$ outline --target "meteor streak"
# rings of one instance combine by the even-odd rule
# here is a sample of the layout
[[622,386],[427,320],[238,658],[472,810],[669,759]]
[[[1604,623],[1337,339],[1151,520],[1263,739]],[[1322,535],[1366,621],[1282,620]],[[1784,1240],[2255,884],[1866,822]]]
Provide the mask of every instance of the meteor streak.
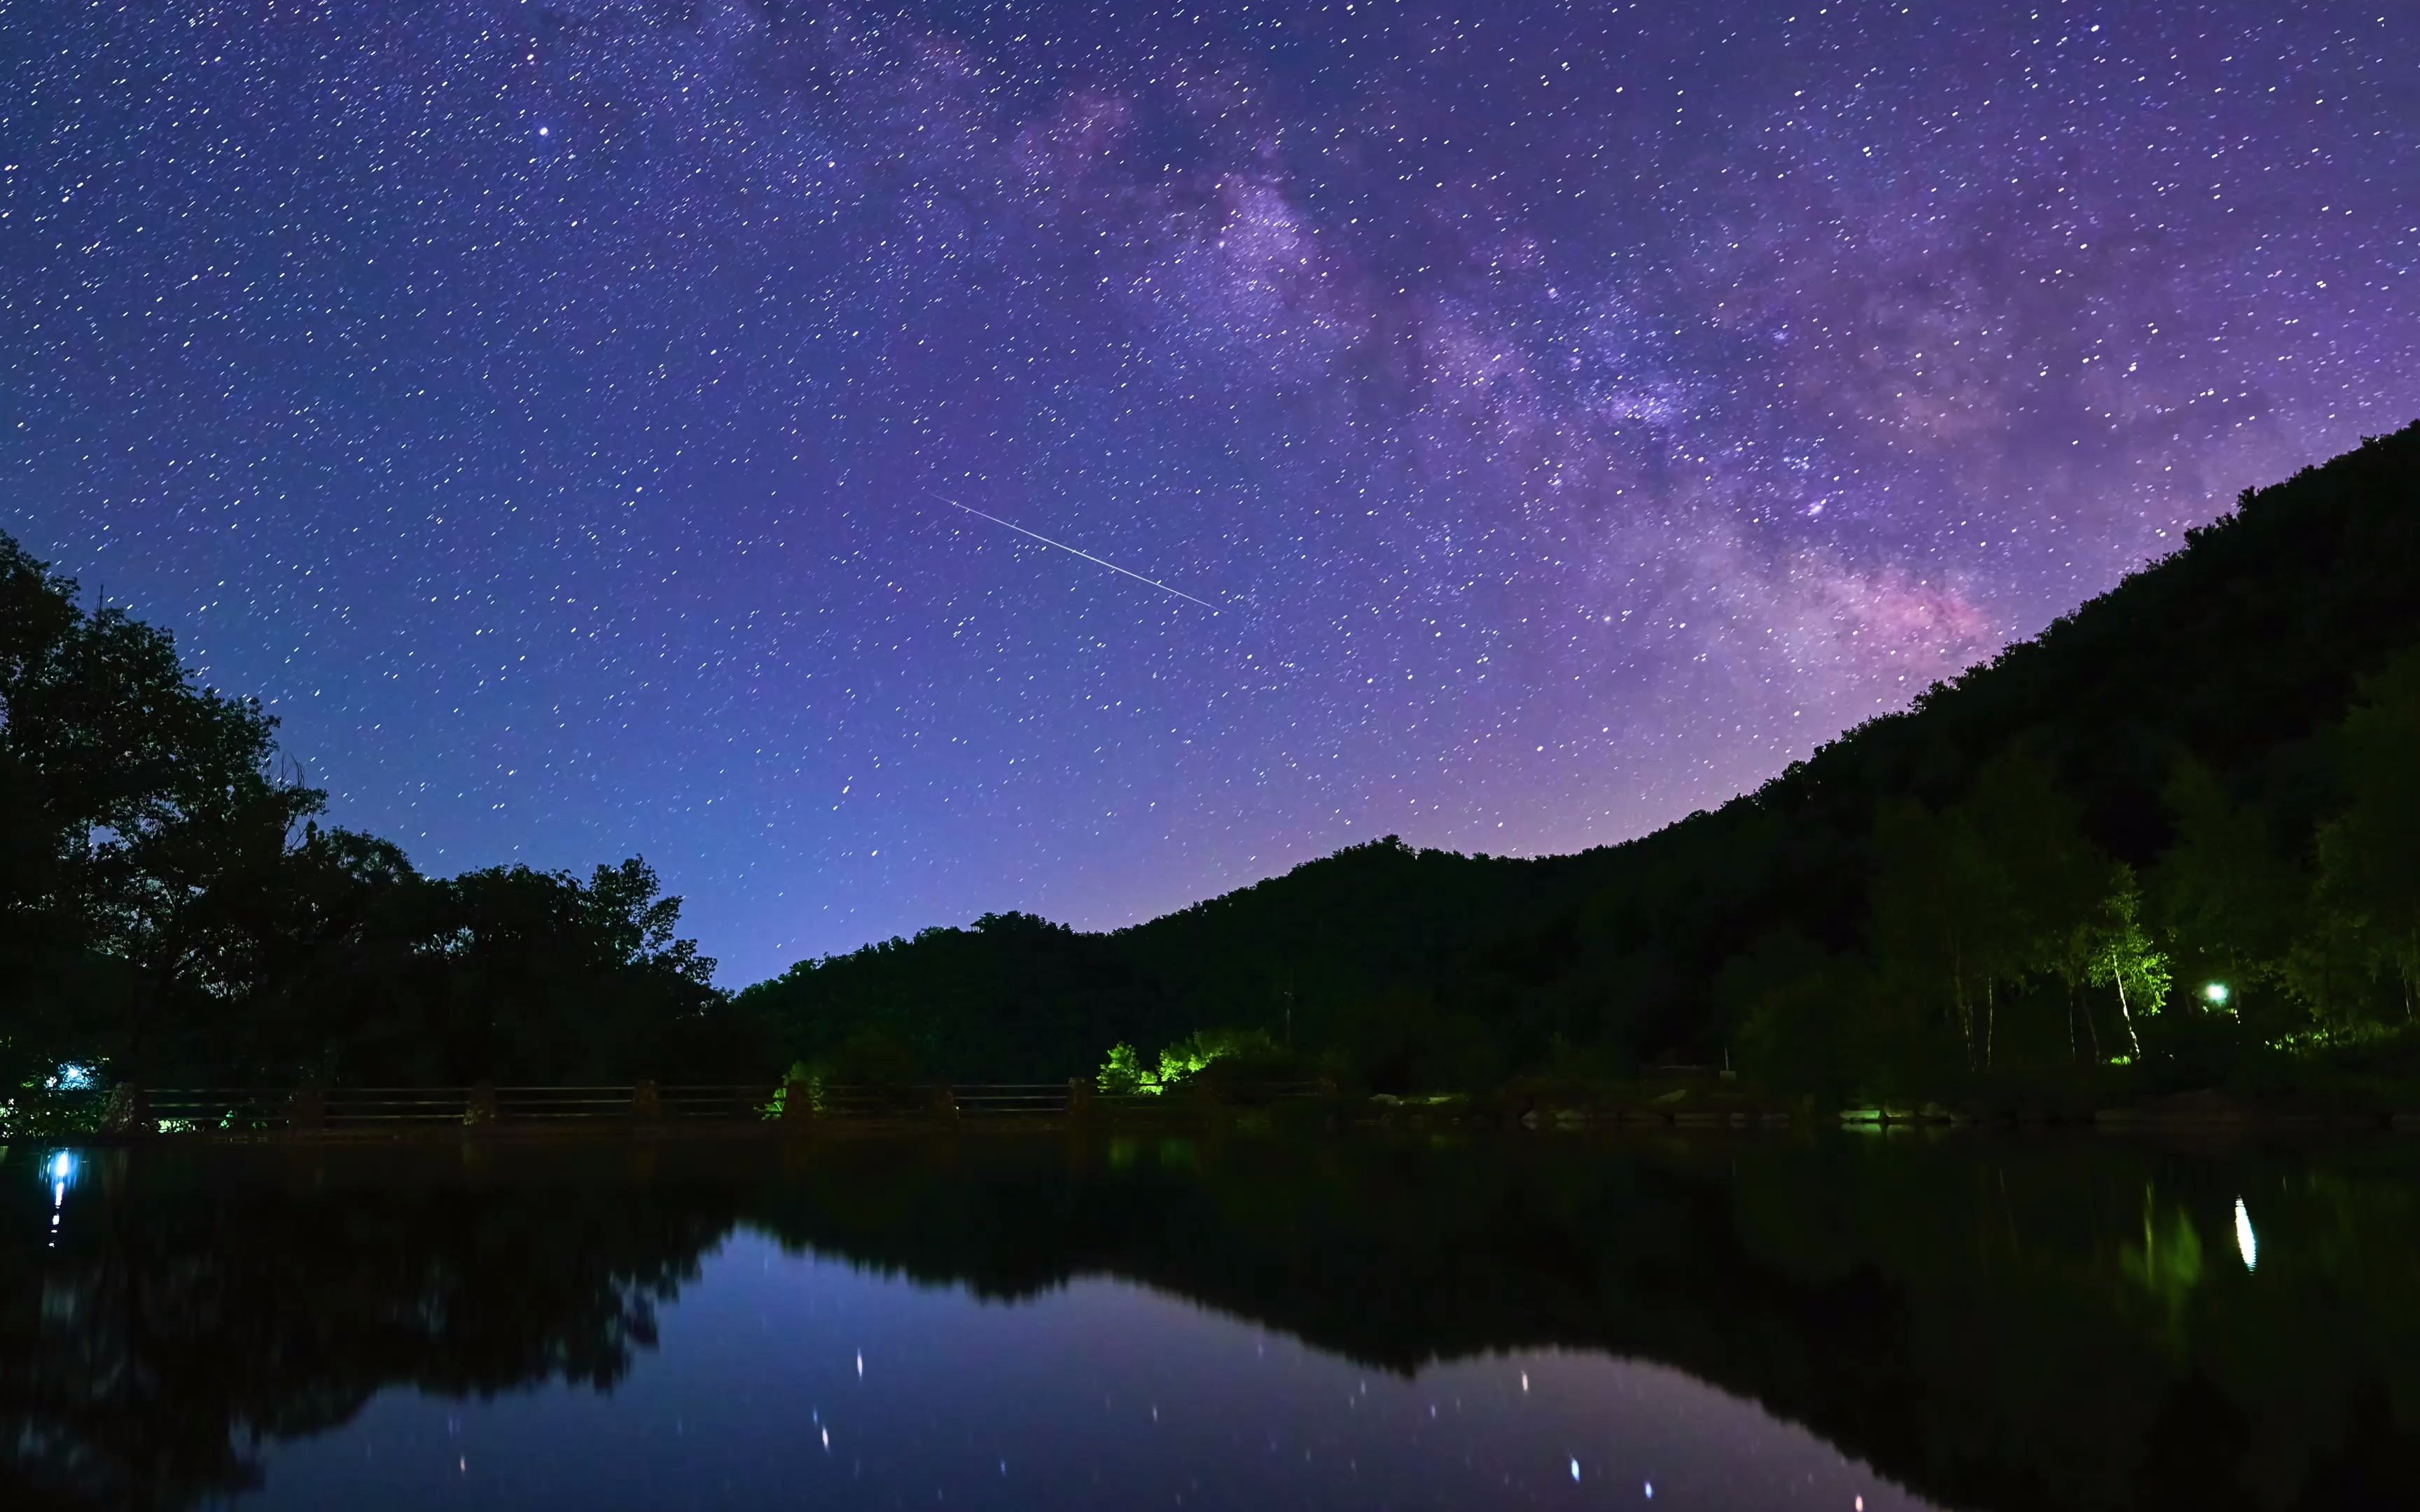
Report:
[[1207,609],[1215,615],[1219,612],[1218,606],[1156,579],[1139,574],[1069,545],[1040,534],[1012,522],[935,493],[931,496],[954,508],[1011,530],[1048,546],[1053,547]]

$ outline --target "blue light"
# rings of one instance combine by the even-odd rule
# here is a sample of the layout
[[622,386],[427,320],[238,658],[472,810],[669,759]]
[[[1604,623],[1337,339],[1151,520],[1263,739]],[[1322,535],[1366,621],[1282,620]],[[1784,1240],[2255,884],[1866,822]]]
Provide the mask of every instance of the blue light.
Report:
[[51,1173],[56,1180],[65,1180],[73,1174],[74,1163],[71,1153],[62,1149],[54,1155],[51,1165]]

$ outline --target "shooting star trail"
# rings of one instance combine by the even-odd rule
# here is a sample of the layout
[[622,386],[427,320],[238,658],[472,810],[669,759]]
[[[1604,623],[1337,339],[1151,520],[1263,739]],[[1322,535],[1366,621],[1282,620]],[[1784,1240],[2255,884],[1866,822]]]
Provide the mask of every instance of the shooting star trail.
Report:
[[961,511],[1004,527],[1048,546],[1066,551],[1085,560],[1207,609],[1215,615],[1219,613],[1218,607],[1194,595],[1111,563],[1074,547],[1028,530],[1012,522],[933,492],[932,497]]

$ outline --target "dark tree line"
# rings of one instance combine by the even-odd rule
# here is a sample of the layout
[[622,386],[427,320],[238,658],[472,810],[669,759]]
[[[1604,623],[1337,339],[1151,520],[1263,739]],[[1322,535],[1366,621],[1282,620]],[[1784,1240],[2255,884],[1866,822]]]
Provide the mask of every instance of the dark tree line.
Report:
[[1121,1044],[1146,1065],[1177,1042],[1270,1045],[1270,1070],[1320,1071],[1384,1090],[1484,1088],[1514,1075],[1607,1080],[1659,1062],[1733,1063],[1768,1086],[1840,1096],[1931,1093],[1980,1080],[2126,1066],[2170,1083],[2420,1071],[2420,425],[2275,486],[2039,636],[1841,737],[1750,795],[1627,844],[1538,860],[1464,856],[1377,841],[1132,929],[1094,935],[1014,913],[803,964],[727,1001],[640,861],[576,876],[516,867],[424,878],[390,842],[318,824],[323,795],[278,764],[273,720],[256,704],[196,686],[163,632],[101,607],[0,537],[0,1077],[22,1088],[77,1063],[147,1081],[551,1081],[773,1073],[801,1060],[848,1081],[1087,1077]]
[[877,1056],[952,1074],[1085,1075],[1113,1043],[1156,1049],[1203,1028],[1250,1029],[1386,1090],[1483,1087],[1512,1073],[1614,1077],[1657,1062],[1735,1063],[1770,1084],[1841,1095],[1926,1091],[1987,1078],[2127,1063],[2171,1082],[2297,1074],[2353,1061],[2420,1069],[2412,1028],[2420,975],[2420,425],[2242,499],[2238,510],[2040,634],[1832,743],[1752,794],[1628,844],[1540,861],[1461,856],[1379,841],[1133,929],[1086,935],[1024,916],[998,917],[799,965],[741,996],[802,1059]]
[[757,1069],[767,1058],[711,985],[712,964],[675,933],[680,901],[661,896],[653,872],[635,858],[582,878],[517,865],[428,878],[391,841],[318,822],[325,797],[278,757],[274,720],[258,703],[200,686],[179,661],[171,637],[113,607],[85,608],[74,586],[0,534],[0,1085],[26,1090],[85,1074],[153,1085],[560,1081]]

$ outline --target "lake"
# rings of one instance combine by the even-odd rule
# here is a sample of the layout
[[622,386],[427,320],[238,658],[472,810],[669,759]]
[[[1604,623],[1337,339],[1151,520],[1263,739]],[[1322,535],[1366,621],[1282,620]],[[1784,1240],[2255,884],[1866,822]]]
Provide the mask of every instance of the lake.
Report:
[[2078,1135],[1481,1135],[841,1134],[796,1139],[82,1149],[17,1143],[0,1157],[0,1504],[14,1507],[1026,1507],[2282,1508],[2420,1505],[2420,1143],[2377,1138],[2188,1148]]

